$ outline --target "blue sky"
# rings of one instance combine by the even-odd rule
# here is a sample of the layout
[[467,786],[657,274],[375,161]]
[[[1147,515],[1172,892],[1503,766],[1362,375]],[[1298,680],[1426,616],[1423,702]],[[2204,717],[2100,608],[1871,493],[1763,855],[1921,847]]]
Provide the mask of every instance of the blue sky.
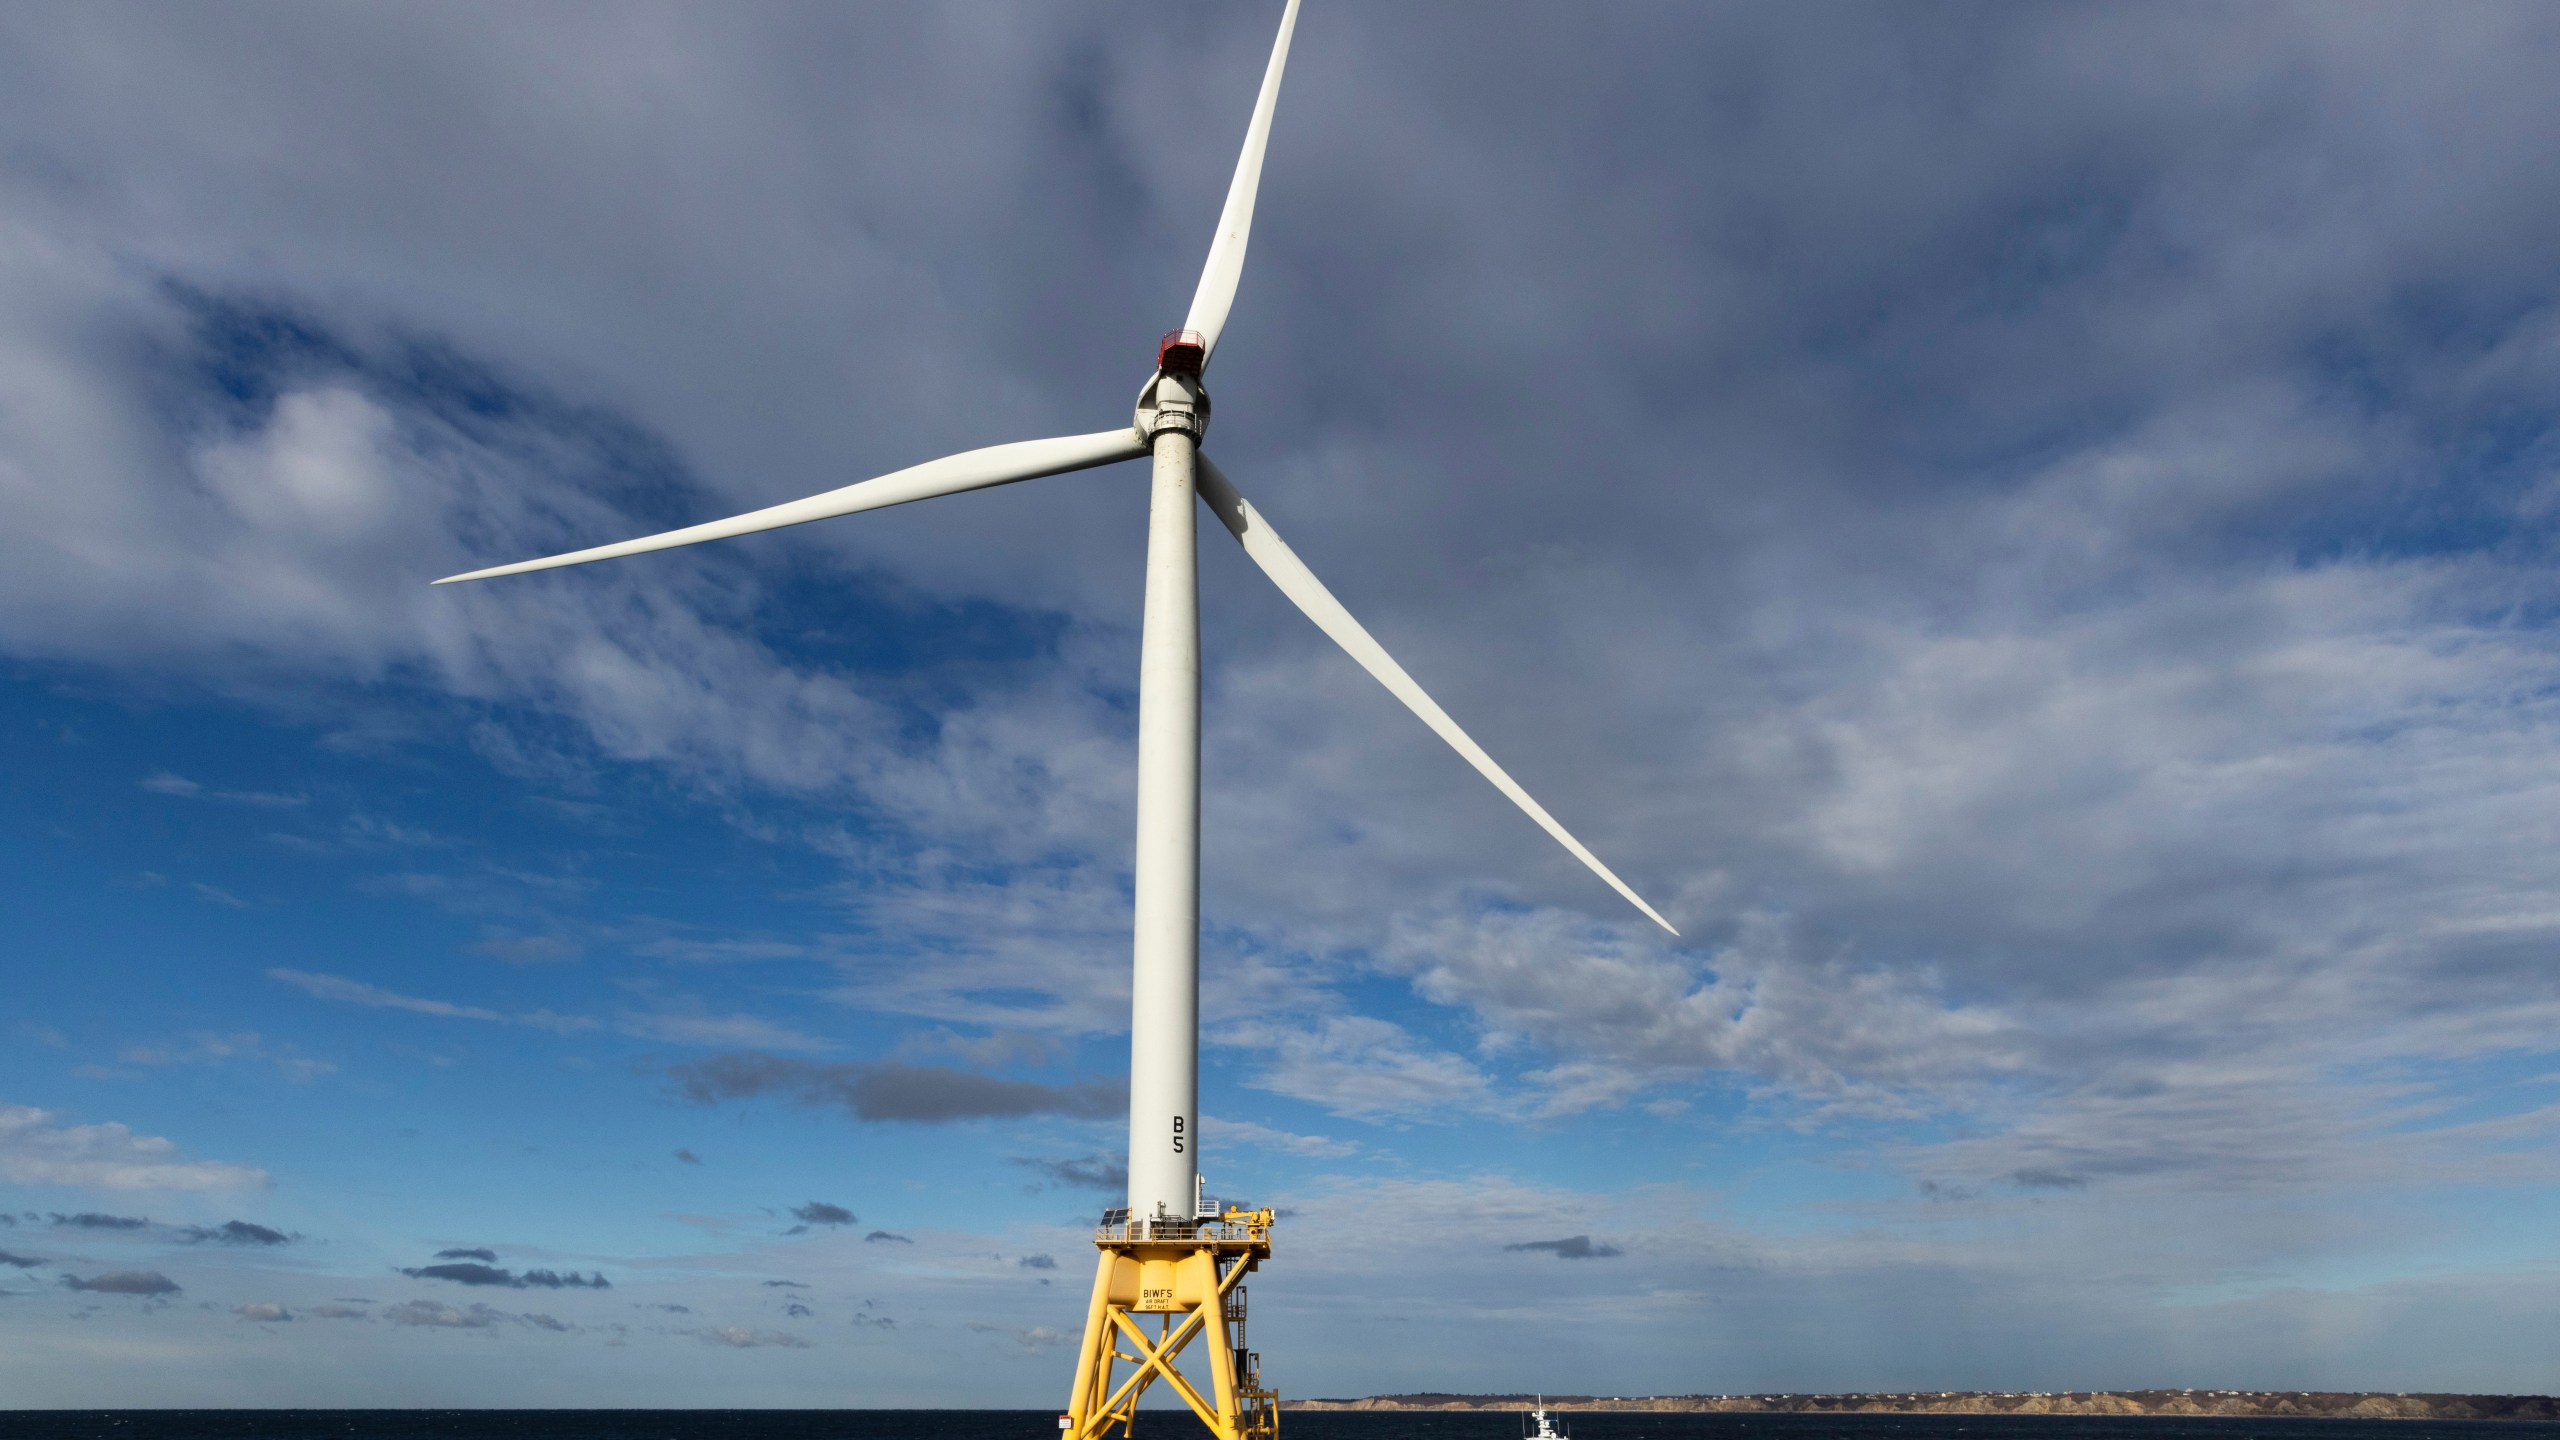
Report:
[[[1283,1393],[2156,1386],[2551,1390],[2560,1329],[2555,519],[2560,227],[2547,8],[1615,6],[1309,6],[1282,99],[1246,280],[1219,358],[1211,453],[1424,686],[1687,937],[1660,937],[1443,749],[1208,530],[1203,1110],[1210,1188],[1286,1212],[1252,1325]],[[786,500],[965,447],[1115,425],[1195,278],[1277,7],[930,7],[17,7],[0,19],[0,1392],[17,1404],[1052,1404],[1119,1152],[1142,466],[1091,472],[608,566],[432,591],[429,578]]]

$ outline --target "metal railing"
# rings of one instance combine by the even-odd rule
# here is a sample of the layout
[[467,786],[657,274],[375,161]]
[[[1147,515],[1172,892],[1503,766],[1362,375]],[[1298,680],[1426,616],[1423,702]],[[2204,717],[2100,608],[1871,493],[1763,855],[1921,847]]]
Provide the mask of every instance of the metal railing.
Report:
[[1149,1241],[1203,1241],[1246,1244],[1267,1243],[1271,1212],[1231,1210],[1220,1216],[1193,1218],[1144,1218],[1133,1221],[1125,1207],[1104,1210],[1094,1238],[1101,1244],[1135,1243]]

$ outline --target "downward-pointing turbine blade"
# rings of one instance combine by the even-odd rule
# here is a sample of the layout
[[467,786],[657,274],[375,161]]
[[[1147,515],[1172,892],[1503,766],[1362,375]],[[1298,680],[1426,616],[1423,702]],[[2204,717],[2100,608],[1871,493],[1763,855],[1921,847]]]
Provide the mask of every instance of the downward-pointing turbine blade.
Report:
[[1010,443],[945,457],[825,493],[715,521],[612,544],[450,576],[433,582],[439,585],[563,567],[709,541],[1113,463],[1145,454],[1147,449],[1129,428],[1093,434]]
[[1204,351],[1213,356],[1240,281],[1273,114],[1298,11],[1298,0],[1288,0],[1213,243],[1184,327],[1202,335]]
[[1449,717],[1325,587],[1213,463],[1201,455],[1196,467],[1200,493],[1256,564],[1315,624],[1556,840],[1645,915],[1675,937],[1679,932],[1565,829]]

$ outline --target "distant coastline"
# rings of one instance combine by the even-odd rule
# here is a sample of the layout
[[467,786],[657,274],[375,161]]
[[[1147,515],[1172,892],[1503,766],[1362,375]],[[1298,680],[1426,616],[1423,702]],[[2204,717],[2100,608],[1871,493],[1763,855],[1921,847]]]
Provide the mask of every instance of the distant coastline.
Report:
[[[1558,1411],[1727,1413],[2068,1415],[2560,1421],[2560,1401],[2551,1396],[2376,1392],[2233,1391],[2202,1389],[2057,1392],[1890,1392],[1833,1394],[1683,1395],[1637,1397],[1545,1396],[1546,1407]],[[1472,1395],[1428,1393],[1285,1401],[1282,1408],[1296,1411],[1381,1412],[1519,1410],[1538,1402],[1532,1395]]]

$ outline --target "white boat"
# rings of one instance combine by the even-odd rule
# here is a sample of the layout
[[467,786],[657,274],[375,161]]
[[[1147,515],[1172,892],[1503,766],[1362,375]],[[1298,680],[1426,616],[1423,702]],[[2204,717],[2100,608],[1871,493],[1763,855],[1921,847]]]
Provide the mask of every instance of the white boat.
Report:
[[1545,1408],[1541,1394],[1536,1408],[1528,1416],[1534,1423],[1534,1428],[1527,1433],[1526,1440],[1569,1440],[1568,1436],[1558,1430]]

